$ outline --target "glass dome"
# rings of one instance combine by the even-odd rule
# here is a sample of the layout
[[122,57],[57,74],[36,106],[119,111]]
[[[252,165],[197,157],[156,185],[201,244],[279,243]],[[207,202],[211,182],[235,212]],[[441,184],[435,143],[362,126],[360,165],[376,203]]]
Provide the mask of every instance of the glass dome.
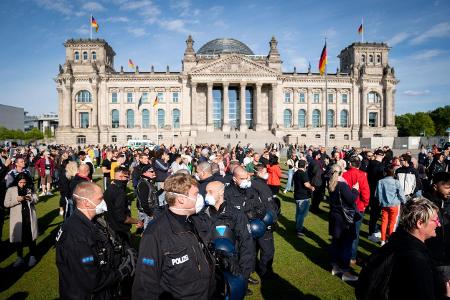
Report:
[[223,38],[219,39],[215,39],[204,44],[197,52],[197,54],[205,55],[224,54],[228,54],[232,53],[248,55],[254,55],[253,51],[249,47],[243,43],[235,39],[227,38]]

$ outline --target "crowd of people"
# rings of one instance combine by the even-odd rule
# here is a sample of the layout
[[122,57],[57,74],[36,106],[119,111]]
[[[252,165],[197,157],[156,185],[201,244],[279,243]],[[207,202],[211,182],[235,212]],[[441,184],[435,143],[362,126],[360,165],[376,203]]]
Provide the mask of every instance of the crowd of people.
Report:
[[[333,148],[329,154],[324,147],[269,144],[259,153],[250,145],[239,144],[233,147],[216,145],[169,146],[159,145],[154,148],[130,149],[126,147],[90,146],[85,148],[65,146],[27,146],[2,149],[0,168],[0,196],[2,200],[1,225],[9,208],[10,241],[18,248],[14,267],[24,266],[23,247],[30,247],[28,266],[32,268],[37,262],[36,252],[37,226],[36,202],[56,191],[60,192],[59,211],[64,220],[56,238],[56,263],[58,268],[60,294],[63,299],[87,298],[182,299],[240,299],[253,293],[248,285],[258,285],[257,273],[261,279],[278,280],[272,266],[276,251],[273,234],[277,227],[277,220],[282,211],[279,193],[292,192],[296,204],[295,233],[301,240],[307,230],[304,225],[308,213],[324,214],[323,200],[329,203],[330,262],[332,275],[338,275],[345,281],[358,281],[358,276],[352,269],[356,264],[363,265],[364,279],[373,267],[370,260],[362,260],[358,255],[360,228],[367,213],[369,221],[369,240],[400,256],[392,264],[390,280],[383,288],[374,289],[396,299],[402,287],[409,288],[410,295],[425,296],[417,299],[436,299],[450,294],[448,282],[450,278],[450,231],[450,147],[422,149],[416,158],[409,151],[396,157],[389,146],[373,150],[363,148]],[[416,273],[402,275],[402,268],[409,269],[408,261],[417,262]],[[285,158],[287,183],[281,191],[283,173],[280,163]],[[419,280],[430,281],[433,287],[423,288]],[[375,287],[368,285],[363,298]],[[131,206],[136,204],[137,214],[132,214]],[[411,245],[411,253],[405,250],[405,245]],[[101,176],[101,186],[94,181]],[[132,234],[132,226],[136,226],[136,234]],[[385,288],[395,284],[395,288]]]

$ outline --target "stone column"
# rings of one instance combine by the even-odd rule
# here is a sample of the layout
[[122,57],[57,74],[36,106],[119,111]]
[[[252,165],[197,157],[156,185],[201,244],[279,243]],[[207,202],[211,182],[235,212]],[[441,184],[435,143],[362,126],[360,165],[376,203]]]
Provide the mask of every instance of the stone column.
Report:
[[272,83],[271,86],[272,86],[271,101],[271,129],[276,129],[277,127],[277,113],[278,115],[277,106],[277,97],[279,96],[278,89],[279,85],[276,83]]
[[256,93],[252,94],[257,96],[253,98],[253,118],[254,130],[257,131],[261,131],[263,126],[261,122],[262,118],[262,110],[261,112],[262,106],[262,97],[261,93],[262,83],[257,82],[256,85]]
[[312,124],[312,108],[313,94],[311,89],[309,88],[308,87],[307,94],[307,111],[306,115],[307,123],[307,127],[308,129],[311,128]]
[[228,82],[224,82],[223,85],[223,123],[222,130],[227,132],[230,131],[229,120],[229,97],[228,92],[229,84]]
[[98,107],[99,103],[98,94],[98,89],[96,85],[93,85],[91,86],[92,90],[92,97],[94,101],[93,103],[92,116],[91,121],[92,119],[92,127],[97,127],[98,125]]
[[213,84],[212,82],[208,82],[207,85],[207,119],[206,117],[207,123],[207,131],[210,132],[214,131],[213,114]]
[[393,126],[392,118],[394,114],[394,110],[393,103],[392,98],[393,100],[393,89],[391,88],[387,88],[386,90],[385,109],[385,122],[386,126]]
[[367,101],[366,97],[368,89],[369,88],[364,88],[362,89],[361,100],[361,111],[360,109],[361,116],[360,118],[362,127],[366,127],[367,125]]
[[64,98],[64,93],[63,89],[59,86],[57,87],[58,99],[58,104],[59,108],[58,109],[59,123],[59,127],[63,127],[64,125],[67,121],[63,119],[65,118],[65,113],[64,111],[65,107]]
[[248,128],[246,121],[246,82],[241,82],[240,87],[240,131],[242,132],[246,132]]
[[335,108],[335,127],[339,127],[340,125],[340,104],[339,106],[340,97],[339,97],[341,94],[339,90],[336,91]]
[[327,103],[328,99],[327,94],[328,94],[325,88],[322,88],[322,98],[321,121],[321,127],[325,127],[326,126],[327,116]]
[[[126,121],[127,123],[125,106],[124,102],[126,101],[126,93],[124,89],[122,88],[120,89],[119,106],[119,128],[126,128]],[[151,119],[153,119],[152,117]]]
[[[197,130],[198,124],[196,116],[196,111],[192,108],[196,108],[198,107],[197,102],[198,102],[197,95],[197,83],[195,82],[191,82],[191,125]],[[158,126],[157,124],[156,122],[156,126]]]
[[66,83],[64,87],[64,99],[63,103],[64,103],[65,122],[64,126],[66,127],[70,127],[74,128],[76,127],[75,116],[76,118],[75,104],[74,106],[75,99],[72,99],[72,96],[73,90],[70,84],[71,83]]
[[298,128],[298,110],[299,94],[298,90],[294,88],[293,91],[293,111],[292,118],[293,116],[293,121],[292,123],[295,128]]

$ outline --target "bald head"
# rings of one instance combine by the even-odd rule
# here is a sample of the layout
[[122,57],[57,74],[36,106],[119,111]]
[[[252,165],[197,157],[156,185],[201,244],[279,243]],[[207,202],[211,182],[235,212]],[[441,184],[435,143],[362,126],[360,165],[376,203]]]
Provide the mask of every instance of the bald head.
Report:
[[243,168],[244,167],[238,166],[234,168],[233,173],[233,180],[236,185],[242,188],[245,188],[250,186],[245,185],[250,183],[249,173]]
[[81,164],[78,168],[78,173],[83,176],[86,177],[90,176],[89,175],[90,170],[88,165],[86,164]]
[[199,180],[203,180],[211,176],[212,176],[212,171],[211,164],[207,162],[203,162],[199,164],[198,164],[196,169],[198,177],[201,179]]
[[223,183],[218,181],[211,181],[206,187],[206,191],[207,195],[211,195],[215,200],[215,202],[213,203],[207,203],[210,205],[214,205],[214,206],[218,211],[224,200],[224,189],[225,187]]
[[96,184],[91,182],[81,182],[77,184],[73,193],[73,198],[75,201],[77,208],[80,204],[85,197],[86,198],[94,202],[93,198],[97,198],[100,195],[102,195],[102,191],[100,187]]
[[247,175],[247,173],[245,169],[241,166],[236,166],[233,170],[233,176],[235,177],[239,177],[245,175]]
[[206,192],[208,193],[223,189],[224,188],[224,184],[222,182],[218,181],[213,181],[209,183],[208,183],[206,187]]

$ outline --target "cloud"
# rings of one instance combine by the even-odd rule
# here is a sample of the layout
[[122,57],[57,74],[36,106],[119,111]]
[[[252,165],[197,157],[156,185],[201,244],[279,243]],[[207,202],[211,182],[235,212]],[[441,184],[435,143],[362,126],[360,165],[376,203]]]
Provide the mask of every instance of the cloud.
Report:
[[141,37],[146,35],[147,33],[145,29],[143,28],[127,28],[127,31],[136,37]]
[[90,34],[90,30],[88,26],[86,25],[82,25],[82,26],[75,30],[75,34],[76,33],[81,36],[88,36]]
[[392,37],[392,38],[387,41],[387,44],[390,46],[394,46],[402,42],[408,38],[409,36],[409,34],[405,32],[400,32]]
[[297,72],[306,72],[308,67],[309,62],[308,61],[305,57],[301,56],[296,56],[291,59],[291,63],[297,68]]
[[229,28],[228,24],[226,23],[222,20],[218,20],[214,22],[213,25],[220,28],[224,29]]
[[167,30],[185,34],[191,32],[186,28],[185,27],[185,21],[180,19],[176,19],[172,20],[166,21],[161,21],[160,24],[161,27]]
[[119,16],[115,17],[109,17],[104,20],[105,22],[116,23],[126,23],[130,21],[129,18],[125,17],[122,17]]
[[170,7],[173,9],[180,11],[180,16],[183,17],[189,16],[190,17],[194,17],[199,15],[201,10],[197,9],[193,9],[192,6],[191,0],[171,0]]
[[418,90],[407,90],[402,93],[407,96],[411,96],[413,97],[426,95],[430,93],[430,91],[428,90],[416,91]]
[[48,10],[50,10],[58,12],[63,14],[64,15],[71,15],[73,12],[71,4],[68,1],[64,0],[35,0],[38,5]]
[[119,7],[123,10],[127,10],[132,11],[137,10],[139,15],[140,15],[146,18],[145,22],[150,24],[154,23],[158,20],[158,16],[162,13],[161,12],[157,5],[156,5],[150,0],[140,0],[138,1],[133,1],[125,2]]
[[100,3],[94,2],[88,2],[84,4],[83,4],[82,8],[85,10],[94,12],[97,11],[103,11],[104,9],[104,8]]
[[411,44],[415,45],[420,44],[430,39],[434,38],[449,37],[450,35],[450,25],[448,22],[444,22],[433,26],[433,27],[414,38],[411,42]]
[[435,57],[440,55],[440,54],[444,53],[444,51],[436,49],[432,49],[430,50],[426,50],[415,54],[411,56],[412,59],[417,60],[427,60]]

